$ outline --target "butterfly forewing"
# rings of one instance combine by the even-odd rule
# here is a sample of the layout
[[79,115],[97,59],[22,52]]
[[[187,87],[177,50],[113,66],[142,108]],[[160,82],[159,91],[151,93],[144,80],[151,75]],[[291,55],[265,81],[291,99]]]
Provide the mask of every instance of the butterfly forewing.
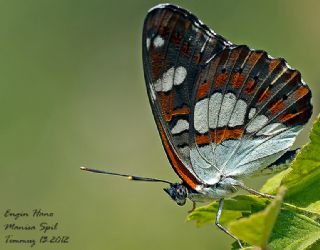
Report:
[[[193,92],[195,88],[196,79],[200,69],[207,61],[220,51],[229,46],[228,42],[221,37],[217,36],[197,19],[197,18],[187,11],[171,5],[161,5],[150,10],[145,20],[143,35],[143,54],[144,72],[150,101],[156,122],[162,138],[164,146],[174,168],[182,178],[190,184],[193,180],[186,180],[186,175],[193,175],[191,166],[189,150],[189,130],[191,115]],[[188,170],[183,173],[179,172],[184,168]],[[179,159],[173,161],[173,157]]]

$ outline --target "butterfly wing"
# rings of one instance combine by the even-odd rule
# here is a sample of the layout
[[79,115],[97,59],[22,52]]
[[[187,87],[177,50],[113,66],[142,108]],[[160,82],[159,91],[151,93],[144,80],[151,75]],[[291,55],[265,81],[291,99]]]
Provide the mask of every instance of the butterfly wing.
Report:
[[192,121],[192,114],[193,94],[195,87],[197,76],[208,60],[230,45],[225,39],[216,34],[198,20],[195,16],[183,9],[172,5],[159,5],[149,11],[144,23],[143,34],[143,42],[142,42],[144,73],[150,102],[156,123],[162,139],[163,144],[169,159],[174,169],[180,177],[194,189],[197,184],[203,182],[194,173],[191,164],[189,141],[195,136],[190,136],[190,132],[189,128]]
[[217,182],[219,177],[215,174],[215,169],[219,169],[222,176],[230,176],[238,178],[255,173],[271,164],[288,150],[293,143],[297,134],[312,115],[311,92],[307,85],[302,80],[299,72],[290,68],[284,59],[273,59],[264,51],[251,50],[246,46],[235,46],[226,48],[214,57],[199,74],[196,85],[196,90],[194,95],[192,132],[195,136],[191,145],[190,157],[193,170],[196,176],[208,184],[213,184]]
[[165,150],[175,171],[190,187],[195,188],[199,183],[212,185],[218,182],[223,175],[238,178],[255,173],[270,165],[289,149],[302,127],[309,119],[312,113],[311,96],[310,88],[302,81],[299,72],[290,68],[283,59],[273,59],[264,51],[252,50],[245,46],[235,46],[212,31],[189,12],[173,5],[161,5],[151,9],[145,20],[143,34],[143,64],[149,99]]

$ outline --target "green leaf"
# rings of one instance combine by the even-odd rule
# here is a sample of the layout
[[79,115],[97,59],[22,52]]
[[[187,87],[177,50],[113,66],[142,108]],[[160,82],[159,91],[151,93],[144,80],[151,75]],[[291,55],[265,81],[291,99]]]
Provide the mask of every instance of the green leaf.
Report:
[[282,210],[275,225],[271,236],[269,245],[268,246],[272,249],[294,250],[313,249],[317,249],[314,247],[319,247],[320,250],[320,225],[306,216],[286,210]]
[[293,169],[289,168],[279,173],[268,179],[261,189],[260,188],[260,192],[265,193],[272,194],[276,194],[278,189],[280,186],[282,179]]
[[320,214],[320,201],[315,201],[317,202],[312,203],[306,207],[307,210],[315,213]]
[[314,124],[312,130],[310,134],[310,143],[303,147],[299,154],[298,154],[291,167],[292,170],[282,179],[282,185],[285,185],[288,189],[285,199],[286,202],[302,207],[312,212],[319,213],[320,209],[320,159],[320,115],[317,120]]
[[[240,249],[242,250],[264,250],[260,247],[256,246],[242,246],[244,247]],[[234,242],[232,245],[232,246],[231,250],[239,250],[239,246],[238,242]]]
[[279,213],[282,201],[284,195],[285,189],[279,189],[279,193],[276,197],[264,210],[257,213],[253,214],[246,218],[242,218],[229,224],[228,228],[231,233],[240,239],[252,245],[261,247],[262,249],[266,249],[269,237],[270,237],[274,224]]
[[310,135],[310,143],[303,147],[292,164],[291,167],[270,178],[259,191],[266,193],[274,194],[280,185],[285,185],[288,190],[285,199],[287,203],[293,204],[308,212],[316,213],[320,217],[320,181],[320,121],[320,115],[312,128]]
[[[235,220],[244,216],[247,216],[255,212],[263,210],[269,201],[266,199],[251,195],[238,195],[232,199],[226,200],[225,199],[222,215],[220,220],[221,224],[225,224],[231,221]],[[195,221],[197,226],[201,226],[209,223],[213,224],[215,221],[215,215],[217,211],[218,207],[218,202],[213,202],[211,204],[197,208],[187,216],[187,221]]]

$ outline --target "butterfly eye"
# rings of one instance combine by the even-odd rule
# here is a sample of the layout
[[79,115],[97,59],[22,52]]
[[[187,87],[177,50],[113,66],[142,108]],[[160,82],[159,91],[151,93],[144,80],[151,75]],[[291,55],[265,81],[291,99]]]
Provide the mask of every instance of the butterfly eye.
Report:
[[182,198],[186,198],[187,194],[186,189],[184,186],[180,185],[181,186],[177,187],[176,191],[177,193],[177,197]]

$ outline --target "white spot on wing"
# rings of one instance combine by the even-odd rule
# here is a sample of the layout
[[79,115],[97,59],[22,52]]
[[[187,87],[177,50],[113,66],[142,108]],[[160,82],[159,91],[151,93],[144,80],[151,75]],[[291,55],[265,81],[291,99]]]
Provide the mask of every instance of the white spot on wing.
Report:
[[274,135],[283,131],[287,129],[288,128],[284,125],[280,123],[271,123],[260,130],[257,134],[258,136],[262,135],[269,136]]
[[204,51],[206,46],[209,39],[209,37],[207,37],[205,42],[203,44],[201,48],[200,53],[204,53],[202,52]]
[[167,91],[171,90],[173,85],[173,79],[174,69],[173,67],[171,68],[163,74],[162,78],[158,79],[155,84],[155,90],[159,92],[160,91],[166,92]]
[[228,93],[226,94],[225,94],[222,102],[221,109],[219,113],[218,127],[222,127],[227,125],[231,115],[231,113],[236,102],[236,96],[232,93]]
[[207,121],[208,111],[208,98],[206,98],[196,103],[194,113],[194,126],[197,131],[202,134],[208,132],[208,125]]
[[146,45],[148,51],[150,47],[150,38],[147,38],[146,41]]
[[229,122],[229,126],[232,127],[239,125],[243,125],[247,108],[247,105],[245,101],[240,99],[241,100],[238,100],[232,114]]
[[193,25],[192,28],[193,31],[198,32],[199,30],[199,28],[197,26]]
[[178,149],[185,158],[190,158],[190,148],[187,146],[183,146],[185,147],[179,147]]
[[189,129],[189,125],[188,121],[181,119],[179,120],[178,120],[176,124],[171,130],[172,134],[177,134],[181,132]]
[[274,85],[275,82],[286,72],[288,68],[286,67],[287,66],[283,67],[282,71],[276,76],[270,84],[270,86]]
[[159,36],[156,36],[153,42],[153,45],[156,47],[160,47],[164,45],[164,41],[162,37],[158,35]]
[[172,89],[173,81],[174,68],[173,67],[168,70],[168,71],[163,74],[162,83],[162,91],[166,92],[167,91],[171,90]]
[[157,92],[162,91],[162,80],[160,79],[158,79],[154,84],[155,89]]
[[254,116],[256,112],[256,108],[251,108],[249,112],[248,118],[250,119]]
[[174,85],[179,85],[184,81],[187,74],[187,70],[184,67],[180,66],[176,68],[174,76]]
[[246,127],[247,132],[251,133],[254,132],[258,131],[260,129],[268,122],[268,118],[264,115],[258,115],[257,117],[252,120],[251,121],[247,128]]
[[173,85],[179,85],[184,81],[187,74],[187,72],[185,68],[181,66],[180,66],[175,69],[176,68],[172,67],[163,74],[161,78],[156,81],[154,85],[157,92],[162,91],[164,92],[169,91],[172,89]]
[[156,95],[154,91],[153,86],[150,86],[150,89],[152,100],[153,101],[157,100],[156,99]]
[[214,129],[215,128],[217,127],[218,117],[218,115],[220,107],[222,100],[222,94],[218,92],[216,92],[210,97],[209,106],[209,127]]

